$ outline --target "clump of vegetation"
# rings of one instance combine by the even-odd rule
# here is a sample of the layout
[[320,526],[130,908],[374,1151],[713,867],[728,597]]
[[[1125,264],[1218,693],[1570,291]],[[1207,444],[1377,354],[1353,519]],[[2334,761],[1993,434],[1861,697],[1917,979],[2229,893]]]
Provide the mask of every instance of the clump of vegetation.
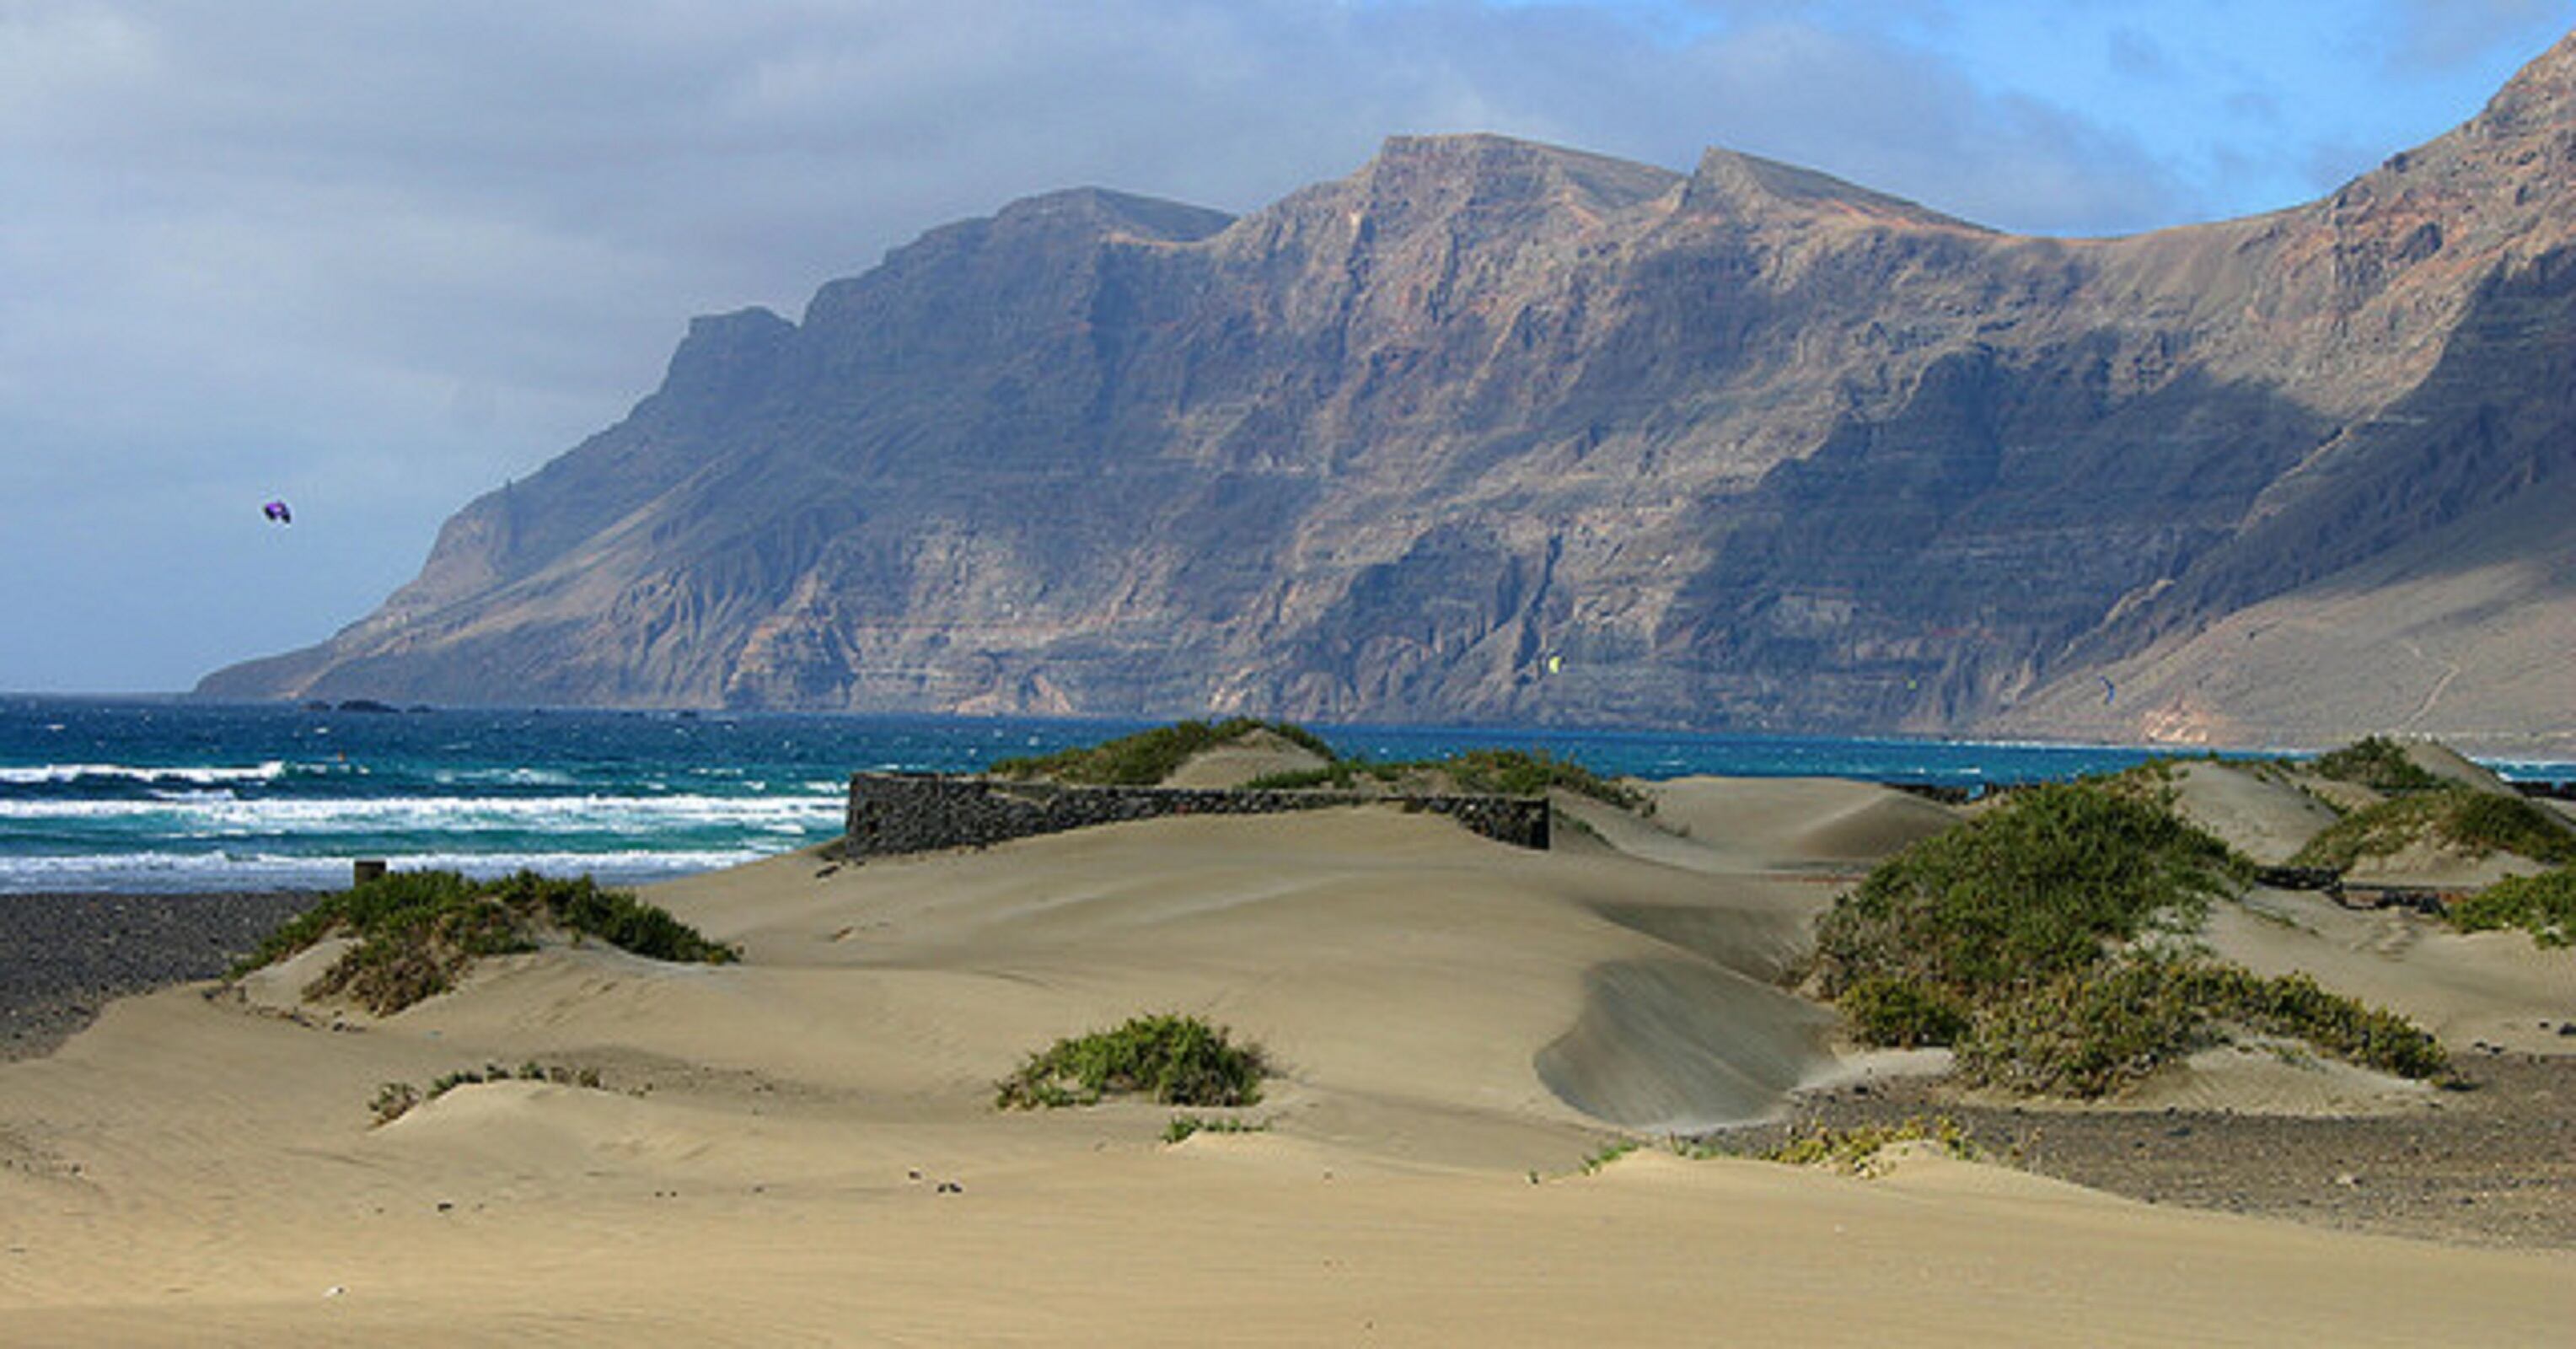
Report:
[[1398,795],[1410,790],[1429,790],[1432,783],[1445,782],[1448,788],[1463,793],[1536,797],[1558,787],[1632,810],[1649,804],[1642,792],[1602,777],[1576,762],[1537,751],[1506,749],[1467,750],[1444,759],[1377,762],[1342,759],[1320,768],[1268,775],[1244,784],[1248,789],[1277,790],[1328,787],[1349,791],[1371,786]]
[[1060,1040],[1046,1050],[1031,1055],[1018,1071],[997,1083],[996,1106],[1004,1109],[1094,1104],[1111,1094],[1143,1094],[1162,1104],[1213,1107],[1245,1106],[1259,1102],[1261,1080],[1270,1070],[1259,1046],[1231,1044],[1226,1029],[1212,1027],[1199,1018],[1167,1014],[1135,1017],[1114,1030]]
[[1584,1174],[1595,1174],[1614,1162],[1640,1149],[1642,1145],[1638,1140],[1622,1138],[1609,1141],[1582,1160],[1581,1169]]
[[2506,879],[2460,901],[2449,909],[2450,921],[2461,930],[2519,929],[2530,933],[2541,947],[2566,947],[2576,940],[2576,867],[2561,867],[2536,875]]
[[1183,1114],[1173,1116],[1164,1130],[1163,1141],[1167,1144],[1177,1144],[1198,1133],[1231,1134],[1266,1132],[1270,1125],[1265,1121],[1252,1121],[1220,1116],[1210,1117]]
[[1850,981],[1836,1001],[1848,1021],[1855,1038],[1867,1044],[1898,1049],[1952,1044],[1969,1029],[1971,1018],[1968,1007],[1957,994],[1918,978],[1897,975],[1867,974]]
[[2204,1046],[2211,1029],[2204,1012],[2189,1001],[2185,981],[2169,977],[2169,966],[2159,960],[2122,960],[2103,968],[2063,972],[2040,985],[1991,1002],[1956,1042],[1956,1066],[1963,1081],[2029,1093],[2098,1098]]
[[739,957],[735,948],[711,941],[661,908],[640,901],[630,892],[601,888],[590,878],[548,878],[526,870],[494,881],[474,882],[453,871],[392,872],[328,897],[271,935],[233,970],[234,977],[289,957],[329,937],[350,936],[357,943],[303,991],[308,998],[345,994],[374,1013],[386,1016],[449,988],[479,957],[533,950],[547,928],[594,937],[647,958],[679,962],[726,963]]
[[383,1125],[401,1117],[417,1105],[421,1099],[418,1090],[406,1082],[388,1082],[381,1084],[369,1106],[376,1125]]
[[434,1079],[425,1093],[404,1082],[382,1083],[369,1106],[378,1125],[393,1122],[423,1102],[435,1100],[460,1086],[515,1080],[547,1082],[596,1090],[602,1086],[602,1078],[594,1068],[575,1069],[561,1065],[543,1066],[532,1060],[522,1064],[515,1072],[498,1064],[448,1073]]
[[1559,787],[1630,809],[1649,804],[1644,794],[1542,751],[1476,748],[1436,760],[1376,762],[1339,756],[1322,738],[1295,724],[1240,717],[1213,723],[1189,720],[1086,747],[1043,755],[1000,759],[987,768],[991,775],[1021,779],[1042,778],[1083,785],[1149,786],[1159,784],[1195,755],[1263,730],[1278,735],[1324,759],[1322,766],[1261,776],[1243,784],[1247,790],[1292,790],[1329,787],[1342,790],[1376,789],[1392,795],[1428,790],[1435,781],[1461,793],[1536,796]]
[[2338,1057],[2419,1078],[2448,1067],[2437,1041],[2402,1019],[2325,991],[2303,975],[2270,980],[2176,947],[2204,921],[2208,903],[2247,878],[2249,864],[2175,816],[2151,774],[2017,790],[1989,814],[1908,847],[1840,898],[1820,922],[1814,973],[1821,993],[1835,1000],[1856,1040],[1885,1046],[1951,1045],[1964,1080],[2026,1092],[2099,1097],[2222,1038],[2228,1026],[2303,1039]]
[[2294,865],[2349,869],[2363,858],[2389,856],[2421,842],[2431,842],[2474,857],[2506,852],[2555,865],[2576,864],[2576,832],[2570,831],[2528,800],[2453,784],[2401,796],[2351,812],[2312,838],[2290,861]]
[[1506,795],[1533,796],[1561,788],[1627,808],[1644,804],[1643,794],[1600,776],[1574,762],[1539,751],[1484,749],[1465,751],[1430,766],[1447,774],[1462,791]]
[[2174,1061],[2225,1040],[2224,1027],[2235,1024],[2260,1034],[2300,1039],[2349,1062],[2419,1080],[2442,1075],[2449,1067],[2447,1054],[2431,1035],[2397,1015],[2327,991],[2304,973],[2268,978],[2205,957],[2171,952],[2132,952],[2092,972],[2067,974],[1984,1008],[1956,1045],[1958,1070],[1964,1081],[2028,1093],[2096,1097],[2111,1093]]
[[434,1100],[459,1086],[516,1080],[541,1082],[595,1089],[601,1086],[601,1077],[595,1069],[576,1069],[559,1065],[547,1068],[532,1060],[524,1063],[514,1071],[496,1063],[488,1063],[480,1069],[467,1069],[451,1072],[434,1079],[424,1099]]
[[2388,793],[2402,793],[2435,789],[2443,786],[2443,779],[2412,761],[2400,744],[2388,738],[2375,735],[2317,757],[2311,764],[2312,770],[2323,777],[2353,783]]
[[1237,741],[1257,731],[1268,731],[1333,762],[1337,757],[1328,744],[1311,732],[1294,724],[1239,717],[1215,723],[1187,720],[1086,747],[1063,750],[1048,755],[1007,758],[992,763],[987,770],[993,775],[1023,779],[1043,777],[1076,784],[1146,786],[1160,784],[1196,753]]
[[1950,1117],[1940,1116],[1928,1121],[1914,1116],[1893,1124],[1875,1124],[1839,1129],[1819,1124],[1797,1133],[1763,1154],[1764,1159],[1796,1166],[1826,1166],[1848,1173],[1862,1173],[1887,1147],[1906,1142],[1932,1142],[1946,1155],[1961,1159],[1975,1159],[1979,1154],[1966,1130]]
[[1819,924],[1816,968],[1825,995],[1838,1000],[1857,985],[1884,1000],[1889,982],[1911,986],[1902,996],[1917,1003],[1943,998],[1972,1009],[2005,990],[2092,968],[2111,946],[2156,931],[2196,931],[2212,897],[2225,893],[2249,873],[2217,840],[2179,820],[2167,807],[2098,783],[2045,784],[2016,792],[1989,813],[1911,845],[1872,872],[1857,890],[1839,898]]

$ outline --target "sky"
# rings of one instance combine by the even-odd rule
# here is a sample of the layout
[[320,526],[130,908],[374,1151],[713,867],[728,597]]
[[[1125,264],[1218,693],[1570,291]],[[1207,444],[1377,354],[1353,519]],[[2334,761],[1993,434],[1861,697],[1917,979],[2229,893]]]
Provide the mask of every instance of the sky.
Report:
[[[1713,144],[1809,166],[1997,228],[2058,235],[2119,234],[2300,204],[2471,117],[2512,72],[2576,27],[2576,0],[369,0],[0,0],[0,691],[116,693],[184,690],[213,667],[326,639],[415,574],[448,514],[613,423],[654,388],[690,316],[763,304],[793,319],[822,282],[859,273],[925,229],[1043,191],[1092,184],[1242,212],[1363,165],[1387,135],[1491,130],[1686,170]],[[294,505],[291,526],[261,518],[272,496]]]

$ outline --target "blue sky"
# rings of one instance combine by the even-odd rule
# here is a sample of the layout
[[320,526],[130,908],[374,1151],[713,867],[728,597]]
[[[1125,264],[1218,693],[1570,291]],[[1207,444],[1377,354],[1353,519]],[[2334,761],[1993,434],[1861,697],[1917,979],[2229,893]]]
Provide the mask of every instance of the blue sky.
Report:
[[[376,0],[0,0],[0,619],[0,690],[179,690],[212,666],[325,638],[414,574],[449,512],[612,422],[653,387],[689,315],[763,303],[793,317],[819,283],[859,271],[925,228],[1043,190],[1092,183],[1241,211],[1361,165],[1388,133],[1497,130],[1684,169],[1710,144],[1802,163],[2002,229],[2112,234],[2296,205],[2470,117],[2512,72],[2576,26],[2576,0],[1901,0],[779,0]],[[296,502],[292,528],[267,527],[257,507],[273,494]]]

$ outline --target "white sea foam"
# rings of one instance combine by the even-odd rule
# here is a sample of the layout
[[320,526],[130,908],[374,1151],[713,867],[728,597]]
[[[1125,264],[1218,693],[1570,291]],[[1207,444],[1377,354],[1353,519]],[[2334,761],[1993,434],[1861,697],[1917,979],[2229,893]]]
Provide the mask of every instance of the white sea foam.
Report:
[[537,833],[659,830],[677,828],[735,828],[794,833],[838,824],[843,807],[840,799],[828,797],[734,797],[699,795],[636,797],[598,795],[503,798],[458,796],[355,798],[246,799],[212,792],[146,800],[0,800],[0,820],[132,821],[195,835],[282,831],[308,832],[502,829]]
[[[0,895],[60,890],[185,891],[341,888],[350,883],[352,858],[213,851],[190,852],[161,850],[84,856],[44,855],[0,858]],[[735,866],[772,855],[770,850],[738,848],[673,851],[624,850],[595,852],[562,851],[374,853],[396,870],[453,870],[478,878],[506,875],[525,869],[552,875],[591,875],[604,881],[631,884]]]
[[0,784],[33,785],[70,783],[85,779],[117,779],[151,783],[186,783],[204,785],[275,780],[285,775],[289,768],[283,760],[272,760],[252,767],[208,766],[147,766],[112,764],[52,764],[32,766],[0,766]]

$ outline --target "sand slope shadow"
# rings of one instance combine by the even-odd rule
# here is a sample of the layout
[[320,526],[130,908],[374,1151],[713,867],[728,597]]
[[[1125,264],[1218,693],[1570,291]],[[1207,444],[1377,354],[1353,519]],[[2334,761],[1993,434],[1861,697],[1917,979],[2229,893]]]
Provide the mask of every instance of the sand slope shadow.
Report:
[[1689,1133],[1766,1117],[1778,1109],[1791,1088],[1832,1062],[1826,1042],[1832,1021],[1826,1010],[1719,966],[1679,957],[1602,963],[1584,972],[1584,1008],[1573,1027],[1534,1056],[1535,1071],[1548,1088],[1573,1108],[1626,1128],[1658,1133]]

